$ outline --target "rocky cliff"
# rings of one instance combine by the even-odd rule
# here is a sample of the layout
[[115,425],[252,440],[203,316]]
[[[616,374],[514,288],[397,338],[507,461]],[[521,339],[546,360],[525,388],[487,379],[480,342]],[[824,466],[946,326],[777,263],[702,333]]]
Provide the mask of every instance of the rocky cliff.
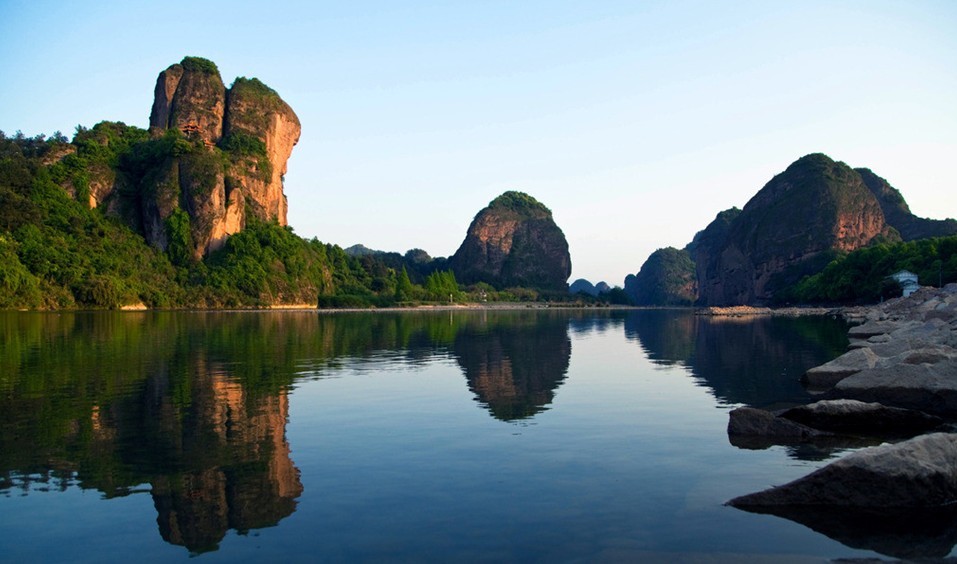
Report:
[[[957,221],[924,219],[913,215],[902,195],[885,180],[866,168],[853,169],[822,154],[812,154],[799,159],[765,185],[741,210],[734,208],[722,212],[685,247],[694,267],[693,281],[677,267],[674,253],[669,254],[671,267],[664,270],[662,250],[656,251],[641,268],[640,274],[626,277],[626,291],[634,303],[645,305],[667,305],[686,292],[690,285],[696,284],[696,304],[705,306],[761,305],[773,302],[783,289],[790,288],[805,275],[817,273],[835,257],[879,241],[910,240],[957,234]],[[680,289],[677,294],[657,291],[666,288]]]
[[449,261],[459,283],[486,282],[497,288],[518,286],[552,290],[567,291],[567,280],[571,271],[571,262],[567,242],[562,231],[555,223],[549,209],[527,194],[512,191],[502,194],[477,214],[469,227],[465,240]]
[[[172,244],[184,244],[194,260],[221,247],[229,236],[243,229],[250,213],[258,219],[286,224],[287,205],[282,185],[286,164],[301,132],[299,120],[291,108],[271,89],[256,79],[237,78],[230,88],[226,89],[215,64],[205,59],[187,57],[159,74],[154,92],[154,101],[150,117],[150,132],[156,141],[164,141],[172,148],[148,170],[142,182],[141,212],[144,234],[151,243],[163,249]],[[185,233],[176,232],[177,210],[183,210],[188,218],[188,237],[185,242],[172,239]]]
[[866,168],[854,169],[861,177],[867,187],[877,199],[887,222],[899,232],[901,237],[905,241],[934,237],[947,236],[957,234],[957,220],[952,219],[938,220],[922,218],[914,215],[900,192],[881,177]]
[[896,235],[885,220],[880,205],[859,174],[842,162],[836,162],[822,154],[812,154],[801,158],[771,180],[745,205],[741,212],[730,224],[724,241],[714,247],[696,250],[700,304],[709,305],[763,304],[772,301],[775,291],[794,283],[803,276],[819,271],[839,252],[848,252],[863,247],[879,236],[892,240]]

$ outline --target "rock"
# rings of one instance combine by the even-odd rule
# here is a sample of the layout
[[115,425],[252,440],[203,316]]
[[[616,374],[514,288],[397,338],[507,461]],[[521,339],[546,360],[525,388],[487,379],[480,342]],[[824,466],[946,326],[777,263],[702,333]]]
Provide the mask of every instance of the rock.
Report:
[[215,63],[196,57],[188,57],[160,73],[155,89],[149,129],[154,138],[161,138],[170,129],[180,131],[188,145],[157,164],[141,179],[141,211],[144,234],[151,244],[165,250],[168,245],[168,220],[178,208],[188,215],[192,259],[197,259],[223,246],[227,238],[243,229],[249,213],[263,221],[275,221],[282,225],[287,224],[287,204],[282,181],[292,149],[299,139],[301,128],[297,116],[276,92],[256,79],[238,78],[227,92]]
[[222,138],[226,94],[226,90],[217,67],[210,61],[196,57],[186,57],[178,64],[174,64],[159,74],[154,92],[154,100],[150,117],[150,129],[160,133],[168,129],[192,130],[205,141],[215,144]]
[[811,404],[792,408],[780,413],[779,417],[805,425],[814,429],[838,433],[879,434],[902,436],[925,432],[941,425],[944,421],[940,418],[917,411],[884,406],[878,403],[868,403],[845,399],[843,400],[824,400]]
[[949,358],[933,364],[926,363],[916,364],[906,363],[903,358],[900,362],[861,371],[838,382],[832,392],[835,397],[854,399],[867,402],[877,402],[890,406],[914,409],[932,414],[952,416],[957,413],[957,359]]
[[298,118],[290,106],[281,99],[276,92],[256,79],[237,78],[228,92],[224,131],[227,138],[227,148],[230,135],[244,134],[257,138],[264,144],[266,162],[243,160],[233,166],[231,173],[236,182],[243,187],[246,202],[260,219],[269,220],[275,219],[281,225],[287,225],[287,201],[283,191],[282,179],[287,171],[287,162],[300,137],[301,126]]
[[784,485],[731,499],[727,505],[743,508],[786,506],[817,506],[855,508],[942,508],[957,502],[957,434],[935,433],[917,437],[898,444],[887,444],[855,452],[804,477]]
[[866,245],[877,236],[893,239],[895,235],[886,222],[878,201],[865,185],[860,175],[845,164],[834,161],[822,154],[812,154],[801,158],[771,180],[745,205],[741,212],[731,223],[723,242],[696,255],[700,305],[764,305],[774,298],[776,292],[793,285],[804,275],[819,272],[831,259],[834,252],[850,252]]
[[867,339],[871,337],[888,334],[903,327],[902,323],[894,321],[869,321],[864,324],[852,327],[848,331],[848,337],[851,339]]
[[904,241],[953,235],[957,233],[957,222],[953,219],[936,220],[920,218],[911,213],[908,205],[899,191],[890,185],[887,181],[866,168],[858,168],[854,170],[859,173],[868,189],[875,195],[886,219],[900,234]]
[[748,407],[739,407],[729,412],[729,422],[727,431],[730,436],[802,440],[826,434],[794,421],[779,418],[770,412],[764,410]]
[[478,213],[469,227],[465,240],[449,261],[458,281],[467,284],[484,282],[500,289],[517,286],[567,292],[567,280],[571,270],[571,262],[567,242],[561,230],[555,223],[549,209],[527,194],[511,191],[503,194]]
[[856,348],[842,355],[823,365],[809,369],[802,378],[802,383],[810,389],[819,390],[826,390],[830,389],[841,380],[864,369],[876,366],[882,360],[869,348]]

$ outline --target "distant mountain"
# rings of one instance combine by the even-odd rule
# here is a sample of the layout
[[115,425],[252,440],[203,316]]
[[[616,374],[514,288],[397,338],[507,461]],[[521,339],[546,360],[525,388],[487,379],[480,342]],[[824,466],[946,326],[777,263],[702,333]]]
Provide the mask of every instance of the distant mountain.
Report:
[[[913,215],[899,191],[868,169],[853,169],[822,154],[812,154],[801,158],[773,178],[740,210],[732,208],[721,213],[685,247],[686,257],[676,249],[660,249],[651,255],[637,275],[626,277],[626,291],[634,302],[646,305],[663,305],[692,296],[698,305],[773,304],[776,294],[792,287],[805,276],[819,272],[835,257],[875,243],[918,239],[957,233],[957,221],[924,219]],[[693,264],[694,274],[689,280],[688,260]]]
[[464,242],[448,261],[458,281],[466,284],[485,282],[499,289],[516,286],[561,291],[568,291],[567,280],[571,271],[571,261],[566,240],[562,231],[555,223],[550,210],[532,197],[521,192],[509,191],[496,198],[477,214],[469,227]]
[[656,250],[646,261],[637,275],[628,275],[625,280],[624,291],[635,305],[645,306],[650,305],[692,305],[696,300],[695,266],[688,250],[669,247]]
[[599,293],[598,289],[589,281],[585,279],[578,279],[569,285],[569,293],[575,295],[581,293],[592,296],[597,296]]
[[598,294],[606,293],[612,290],[612,287],[605,282],[601,281],[595,285],[595,289],[597,290]]

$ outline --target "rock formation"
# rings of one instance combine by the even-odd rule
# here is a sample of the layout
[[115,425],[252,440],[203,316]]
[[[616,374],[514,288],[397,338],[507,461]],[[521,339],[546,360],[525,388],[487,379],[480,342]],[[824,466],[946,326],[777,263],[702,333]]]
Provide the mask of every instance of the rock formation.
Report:
[[698,264],[700,301],[706,305],[763,304],[772,300],[775,291],[795,282],[805,275],[817,272],[833,259],[835,252],[849,252],[864,246],[877,237],[892,238],[892,232],[885,221],[880,206],[859,175],[844,163],[836,162],[822,154],[812,154],[800,159],[770,181],[749,201],[731,224],[725,242],[704,256],[698,255],[704,260]]
[[185,243],[192,258],[197,259],[223,245],[227,237],[243,229],[250,213],[258,219],[286,224],[287,206],[282,184],[288,158],[300,135],[300,123],[292,109],[271,89],[256,79],[237,78],[230,89],[226,90],[215,64],[204,59],[187,57],[159,74],[150,119],[150,131],[157,143],[164,141],[169,145],[166,157],[153,165],[141,182],[141,209],[144,234],[152,244],[166,250],[171,243],[171,226],[176,210],[183,210],[189,219],[189,240]]
[[498,197],[477,214],[469,227],[465,240],[449,261],[458,281],[466,284],[485,282],[497,288],[517,286],[567,292],[567,280],[571,271],[571,262],[567,243],[563,233],[553,220],[551,211],[529,195],[520,192],[510,191]]
[[634,304],[639,306],[652,305],[691,305],[695,302],[696,296],[695,266],[688,251],[668,247],[654,251],[642,266],[637,275],[630,275],[625,279],[624,290]]
[[898,444],[887,444],[856,452],[791,483],[733,499],[727,504],[741,508],[790,505],[872,508],[922,508],[943,507],[957,503],[957,474],[952,470],[957,464],[957,434],[935,433],[920,436]]

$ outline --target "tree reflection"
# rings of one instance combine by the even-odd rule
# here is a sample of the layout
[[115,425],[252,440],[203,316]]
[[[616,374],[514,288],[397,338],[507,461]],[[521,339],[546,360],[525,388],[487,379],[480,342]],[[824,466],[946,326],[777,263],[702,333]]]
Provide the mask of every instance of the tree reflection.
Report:
[[336,314],[297,313],[149,312],[120,314],[101,312],[53,314],[0,314],[0,491],[24,490],[75,485],[101,491],[106,498],[127,495],[149,485],[161,538],[197,553],[215,549],[230,529],[240,533],[274,525],[294,512],[303,488],[284,433],[289,414],[287,391],[297,378],[314,376],[345,362],[361,364],[388,354],[390,362],[418,364],[453,356],[463,368],[469,388],[494,417],[507,421],[529,417],[547,408],[567,373],[571,350],[567,313],[531,312],[467,312]]

